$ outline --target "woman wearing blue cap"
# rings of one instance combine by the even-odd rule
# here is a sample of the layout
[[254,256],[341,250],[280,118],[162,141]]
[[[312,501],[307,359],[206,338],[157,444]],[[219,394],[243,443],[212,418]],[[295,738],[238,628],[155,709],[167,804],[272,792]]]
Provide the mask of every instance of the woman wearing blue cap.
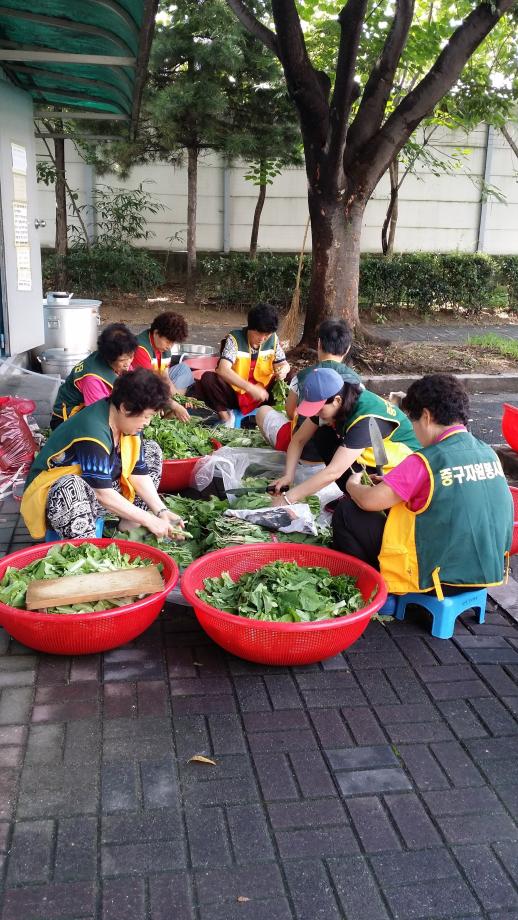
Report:
[[[375,418],[382,436],[388,460],[384,473],[390,470],[420,446],[414,434],[411,423],[400,409],[358,384],[345,381],[334,369],[321,367],[315,369],[306,377],[302,393],[302,400],[297,409],[299,415],[305,417],[304,423],[295,433],[287,450],[285,474],[274,483],[276,493],[288,485],[290,490],[274,497],[273,504],[291,504],[317,492],[334,482],[344,491],[351,466],[357,461],[373,473],[376,466],[373,455],[369,430],[369,418]],[[304,447],[310,439],[327,466],[297,486],[292,485],[296,468]]]

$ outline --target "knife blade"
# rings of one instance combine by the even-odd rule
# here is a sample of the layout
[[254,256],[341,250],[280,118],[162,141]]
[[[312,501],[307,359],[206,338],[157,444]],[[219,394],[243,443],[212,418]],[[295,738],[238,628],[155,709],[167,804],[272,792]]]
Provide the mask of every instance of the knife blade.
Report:
[[382,476],[383,474],[383,467],[388,463],[388,459],[384,444],[382,435],[377,420],[373,417],[369,417],[369,434],[375,462],[376,474]]

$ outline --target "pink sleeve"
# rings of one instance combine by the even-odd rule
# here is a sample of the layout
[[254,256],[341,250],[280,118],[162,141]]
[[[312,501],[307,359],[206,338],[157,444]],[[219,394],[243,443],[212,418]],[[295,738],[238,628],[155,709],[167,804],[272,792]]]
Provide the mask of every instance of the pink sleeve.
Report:
[[82,380],[78,381],[77,386],[81,391],[85,405],[89,405],[103,398],[105,398],[111,394],[111,389],[102,381],[98,378],[91,375],[86,375]]
[[412,454],[407,457],[397,466],[384,476],[383,480],[401,499],[407,503],[412,511],[420,510],[425,504],[428,498],[430,487],[430,479],[427,467],[419,456]]

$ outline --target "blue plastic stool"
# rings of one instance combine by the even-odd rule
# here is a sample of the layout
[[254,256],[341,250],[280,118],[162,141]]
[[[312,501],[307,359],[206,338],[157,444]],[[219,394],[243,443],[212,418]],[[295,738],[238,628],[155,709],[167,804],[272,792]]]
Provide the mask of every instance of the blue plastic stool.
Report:
[[241,428],[243,418],[247,418],[253,416],[255,416],[257,412],[257,408],[248,413],[244,414],[239,410],[237,409],[232,410],[234,414],[234,421],[233,428]]
[[[57,532],[50,528],[48,528],[45,535],[45,542],[52,542],[64,539],[58,535]],[[101,516],[96,521],[95,538],[102,538],[103,534],[104,520]]]
[[425,608],[433,617],[431,634],[435,637],[445,639],[452,638],[454,631],[455,621],[458,616],[467,610],[472,609],[479,612],[478,620],[479,624],[484,623],[487,598],[487,588],[467,591],[454,595],[446,597],[441,601],[433,594],[411,593],[397,597],[395,617],[399,620],[404,620],[407,605],[412,604]]

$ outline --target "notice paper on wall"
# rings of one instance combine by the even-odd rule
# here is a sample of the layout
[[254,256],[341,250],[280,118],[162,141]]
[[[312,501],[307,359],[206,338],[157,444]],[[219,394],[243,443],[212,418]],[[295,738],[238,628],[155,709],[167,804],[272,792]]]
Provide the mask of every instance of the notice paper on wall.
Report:
[[13,204],[15,241],[15,246],[27,246],[29,243],[29,233],[28,222],[27,203],[25,202],[14,201]]
[[20,173],[23,175],[27,175],[27,157],[26,148],[23,146],[15,143],[11,143],[12,165],[12,171],[16,173]]
[[20,291],[30,291],[32,288],[31,261],[30,256],[30,246],[16,246],[16,253],[17,275],[17,289]]

